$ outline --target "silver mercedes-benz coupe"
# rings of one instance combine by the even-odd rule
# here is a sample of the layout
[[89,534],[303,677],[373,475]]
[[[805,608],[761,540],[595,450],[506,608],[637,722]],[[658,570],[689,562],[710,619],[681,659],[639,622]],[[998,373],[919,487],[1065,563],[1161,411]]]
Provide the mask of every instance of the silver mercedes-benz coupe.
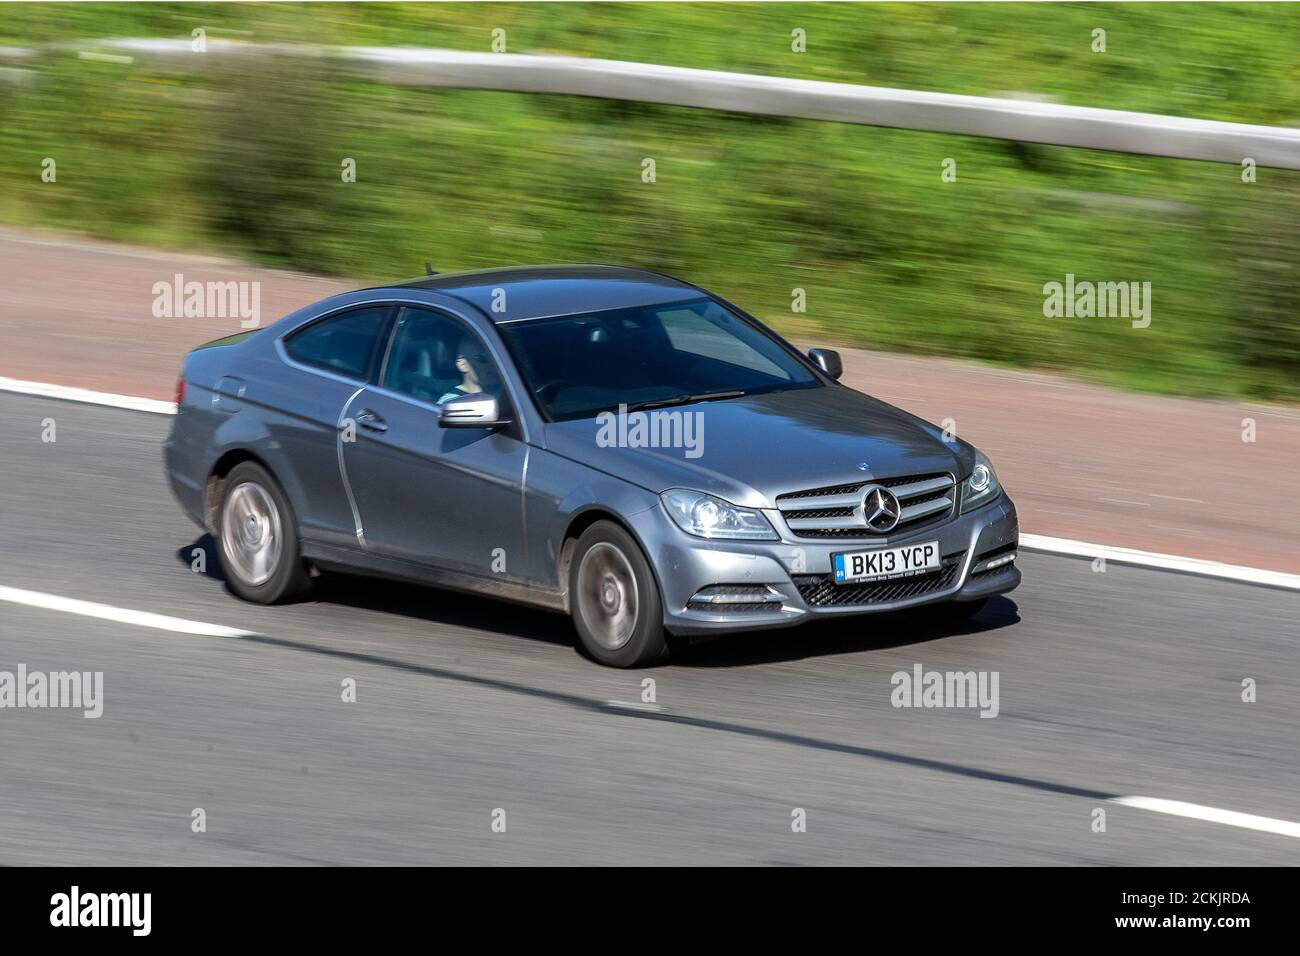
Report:
[[974,447],[911,415],[839,383],[841,357],[827,349],[802,353],[737,307],[693,285],[655,273],[609,266],[545,266],[440,275],[331,297],[264,328],[212,342],[187,355],[177,389],[177,415],[164,451],[170,483],[185,510],[215,538],[229,589],[247,600],[272,604],[307,592],[315,568],[398,577],[569,612],[584,648],[601,663],[624,667],[661,661],[679,639],[926,605],[959,619],[1019,584],[1017,514],[988,460]]

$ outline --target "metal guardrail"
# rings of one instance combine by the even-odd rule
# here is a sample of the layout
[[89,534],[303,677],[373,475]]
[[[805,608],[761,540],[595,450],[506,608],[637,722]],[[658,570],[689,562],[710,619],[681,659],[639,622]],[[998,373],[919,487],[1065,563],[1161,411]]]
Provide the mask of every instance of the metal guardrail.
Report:
[[1300,170],[1300,129],[1231,123],[1013,99],[980,97],[574,57],[468,52],[426,48],[327,47],[247,44],[208,39],[205,53],[194,53],[189,40],[98,40],[97,44],[135,55],[174,59],[222,55],[292,55],[335,58],[350,62],[387,81],[402,85],[573,95],[1002,139],[1024,142],[1238,164],[1248,158],[1261,167]]

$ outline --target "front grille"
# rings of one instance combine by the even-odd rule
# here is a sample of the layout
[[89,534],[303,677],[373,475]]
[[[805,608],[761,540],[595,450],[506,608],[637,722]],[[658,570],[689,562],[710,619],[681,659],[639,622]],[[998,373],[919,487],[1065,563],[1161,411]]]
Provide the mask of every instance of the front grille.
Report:
[[799,538],[856,538],[877,536],[882,534],[867,525],[862,505],[864,490],[870,486],[882,486],[894,493],[902,507],[902,518],[887,534],[913,531],[943,521],[952,515],[957,497],[955,480],[950,473],[932,473],[921,475],[864,481],[791,493],[777,496],[776,503],[792,533]]
[[833,575],[808,575],[794,576],[793,580],[803,600],[811,607],[833,607],[886,604],[943,590],[954,585],[964,555],[960,552],[944,557],[940,569],[928,574],[908,578],[859,584],[835,585]]

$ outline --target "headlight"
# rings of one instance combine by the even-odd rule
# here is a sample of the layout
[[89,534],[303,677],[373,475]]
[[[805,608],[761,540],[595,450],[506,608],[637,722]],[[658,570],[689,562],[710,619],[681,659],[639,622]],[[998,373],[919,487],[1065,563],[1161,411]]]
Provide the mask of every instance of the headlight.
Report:
[[962,483],[960,512],[964,513],[995,498],[1000,490],[1000,484],[991,463],[982,453],[976,452],[976,462],[970,476]]
[[682,489],[672,489],[662,494],[661,498],[668,513],[678,525],[689,534],[712,539],[756,539],[773,540],[779,537],[760,510],[739,507],[723,500],[703,493]]

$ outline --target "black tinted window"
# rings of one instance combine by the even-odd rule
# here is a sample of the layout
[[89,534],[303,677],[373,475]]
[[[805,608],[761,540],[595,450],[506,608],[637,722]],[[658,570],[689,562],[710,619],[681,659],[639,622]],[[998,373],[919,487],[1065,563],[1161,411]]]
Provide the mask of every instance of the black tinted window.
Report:
[[378,344],[385,320],[390,310],[387,305],[352,310],[310,325],[286,340],[285,347],[290,356],[300,362],[325,369],[359,380],[365,380]]
[[593,416],[600,411],[641,403],[722,391],[753,393],[821,386],[816,377],[776,341],[711,299],[698,299],[685,302],[502,324],[500,328],[519,370],[543,409],[554,421]]

